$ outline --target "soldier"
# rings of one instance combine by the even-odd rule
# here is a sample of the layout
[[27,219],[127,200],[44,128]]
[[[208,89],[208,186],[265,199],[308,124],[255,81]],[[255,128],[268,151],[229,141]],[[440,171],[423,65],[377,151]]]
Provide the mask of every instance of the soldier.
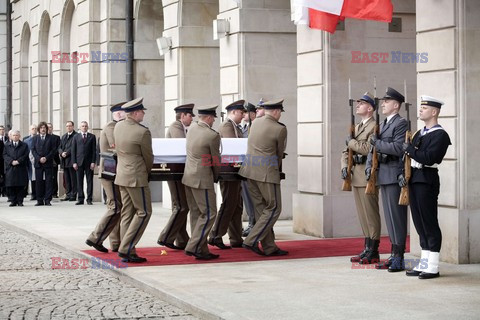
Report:
[[[420,263],[411,270],[406,271],[406,276],[417,276],[421,279],[429,279],[439,277],[439,253],[441,248],[442,236],[438,221],[438,199],[440,184],[437,166],[441,163],[451,142],[448,134],[438,123],[438,118],[443,102],[430,96],[422,96],[419,117],[425,123],[425,127],[414,134],[410,143],[403,143],[403,149],[411,158],[411,177],[409,181],[409,191],[412,219],[418,234],[422,250]],[[401,188],[406,185],[406,181],[402,173],[399,177],[399,184]]]
[[114,138],[118,159],[117,170],[115,182],[120,188],[121,197],[123,206],[121,212],[121,225],[120,229],[121,237],[121,242],[118,251],[119,257],[123,258],[123,261],[137,263],[146,262],[147,258],[139,257],[136,253],[136,245],[140,239],[148,223],[152,213],[151,195],[149,185],[149,177],[153,164],[152,138],[149,129],[140,124],[143,120],[146,108],[142,104],[144,98],[138,98],[123,105],[122,108],[127,114],[126,119],[116,124],[114,130]]
[[74,121],[66,121],[66,129],[67,131],[62,137],[60,146],[58,150],[61,158],[61,167],[64,171],[65,189],[65,197],[60,200],[62,201],[76,201],[77,193],[77,182],[76,173],[73,167],[72,147],[74,138],[76,134],[74,130]]
[[[99,176],[104,192],[105,190],[107,205],[107,211],[97,225],[86,241],[86,244],[101,252],[108,252],[108,249],[103,246],[103,241],[109,236],[111,252],[117,252],[120,244],[120,224],[122,204],[120,190],[118,186],[114,182],[101,177],[101,173],[104,169],[104,159],[100,157],[99,170]],[[112,106],[110,110],[114,119],[104,126],[101,132],[99,144],[100,148],[100,152],[106,152],[110,149],[115,149],[114,130],[116,124],[125,118],[125,112],[121,108],[126,102],[122,102]]]
[[[241,167],[239,174],[247,179],[249,192],[252,198],[255,210],[256,222],[250,233],[244,240],[243,247],[252,251],[260,255],[273,256],[280,256],[288,254],[288,252],[280,249],[276,246],[274,239],[273,227],[281,212],[281,199],[280,176],[282,160],[286,146],[287,130],[285,126],[279,122],[283,108],[283,100],[277,101],[266,102],[262,105],[265,110],[265,116],[255,120],[251,128],[248,140],[248,145],[246,158]],[[263,252],[257,245],[261,241]]]
[[191,126],[187,134],[186,140],[187,158],[182,182],[185,186],[186,195],[191,216],[191,237],[185,249],[185,253],[194,257],[200,260],[209,260],[218,258],[219,255],[210,253],[207,244],[207,237],[213,225],[215,217],[217,213],[214,183],[218,181],[220,167],[217,165],[220,160],[220,136],[212,127],[216,117],[216,105],[208,105],[197,108],[199,121]]
[[[369,264],[378,262],[379,256],[378,248],[380,242],[381,226],[378,201],[378,188],[376,188],[376,193],[372,195],[365,193],[366,186],[365,173],[365,165],[370,148],[369,137],[374,132],[375,122],[373,115],[375,108],[375,102],[372,95],[367,91],[357,102],[356,113],[363,120],[355,126],[355,137],[348,136],[346,142],[347,147],[354,152],[353,160],[354,164],[352,175],[352,182],[353,192],[361,227],[365,238],[365,249],[359,254],[350,259],[351,262],[357,262]],[[341,159],[341,174],[343,180],[347,177],[348,150],[344,150]]]
[[[401,158],[403,154],[402,146],[405,138],[405,134],[408,126],[407,121],[398,114],[401,105],[404,101],[404,96],[395,90],[389,87],[385,95],[382,99],[382,113],[387,117],[380,126],[380,136],[371,135],[370,140],[371,145],[376,147],[379,164],[377,183],[380,187],[382,198],[382,203],[387,227],[392,247],[392,254],[385,262],[377,265],[376,269],[386,269],[388,266],[388,272],[396,272],[404,270],[404,256],[407,231],[407,207],[399,205],[398,203],[401,190],[397,180],[399,167],[401,164]],[[371,171],[372,151],[368,156],[366,168],[365,172],[367,181],[370,179]]]
[[[243,205],[241,195],[241,181],[220,181],[220,186],[222,197],[222,203],[211,232],[208,243],[222,249],[230,249],[233,247],[240,248],[243,242],[242,235],[242,221]],[[227,114],[227,119],[220,125],[219,132],[221,138],[242,138],[243,134],[239,126],[243,116],[244,104],[245,100],[238,100],[226,106]],[[230,247],[224,244],[222,238],[227,232],[227,229],[230,240]]]
[[[169,220],[160,235],[157,241],[158,244],[176,250],[184,250],[190,238],[186,230],[187,218],[189,208],[185,192],[185,187],[181,181],[166,181],[169,187],[171,198],[172,213]],[[169,127],[165,138],[186,138],[187,131],[195,115],[193,112],[194,104],[187,104],[179,106],[174,109],[176,113],[176,119]]]
[[257,105],[256,112],[256,118],[259,118],[264,116],[265,114],[265,110],[263,106],[264,102],[261,98]]
[[[242,196],[244,207],[248,217],[248,224],[247,228],[243,230],[242,235],[243,237],[247,237],[249,233],[253,227],[255,223],[255,212],[252,200],[250,195],[248,191],[247,181],[243,180],[241,182],[242,192]],[[245,123],[242,127],[242,131],[244,134],[244,138],[248,138],[249,131],[253,122],[256,118],[257,107],[251,103],[248,103],[247,108],[246,106],[245,112],[244,119],[241,121]]]

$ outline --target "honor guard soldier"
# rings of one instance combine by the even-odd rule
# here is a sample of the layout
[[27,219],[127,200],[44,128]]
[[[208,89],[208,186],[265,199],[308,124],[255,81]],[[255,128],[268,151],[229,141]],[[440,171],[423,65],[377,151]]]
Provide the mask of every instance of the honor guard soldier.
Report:
[[[185,192],[185,188],[181,181],[166,181],[169,187],[171,198],[172,213],[169,220],[160,235],[157,241],[158,244],[176,250],[184,250],[190,238],[186,229],[187,223],[187,217],[189,209]],[[187,131],[195,115],[193,112],[194,104],[187,104],[178,106],[174,109],[176,113],[176,119],[169,127],[165,138],[186,138]]]
[[[281,213],[282,203],[281,199],[280,176],[282,160],[286,146],[287,132],[286,126],[279,122],[283,108],[283,100],[264,102],[265,116],[256,119],[251,128],[249,136],[246,158],[241,167],[239,174],[247,179],[248,188],[255,208],[256,223],[244,241],[243,247],[260,255],[273,256],[279,256],[288,254],[288,252],[280,249],[275,245],[273,227]],[[263,252],[257,245],[261,241]]]
[[[231,249],[231,247],[241,247],[243,242],[242,235],[242,222],[243,206],[241,194],[241,181],[220,181],[220,186],[222,197],[222,203],[210,235],[208,243],[222,249]],[[227,114],[227,119],[219,126],[219,133],[221,138],[242,138],[243,134],[239,126],[243,116],[245,100],[238,100],[226,106]],[[222,238],[227,232],[227,229],[229,234],[230,246],[224,244]]]
[[[350,262],[357,262],[369,264],[378,262],[379,258],[378,248],[380,243],[381,225],[378,201],[378,187],[375,194],[366,194],[365,165],[370,148],[369,137],[374,133],[375,121],[373,115],[375,108],[375,102],[373,97],[368,91],[357,101],[356,110],[356,114],[361,117],[362,121],[355,126],[355,135],[347,137],[346,146],[354,152],[353,158],[352,181],[353,192],[358,216],[363,233],[365,237],[365,248],[363,252],[351,258]],[[341,159],[341,173],[342,179],[346,179],[347,175],[348,150],[344,150]]]
[[[403,150],[411,159],[412,172],[409,182],[409,194],[412,219],[419,237],[421,249],[421,259],[418,265],[406,272],[406,276],[417,276],[421,279],[429,279],[439,277],[439,253],[441,248],[442,236],[438,221],[438,197],[440,189],[440,182],[437,168],[444,158],[448,147],[451,143],[448,133],[438,124],[438,119],[443,102],[432,97],[423,95],[421,99],[419,118],[425,123],[425,127],[414,134],[410,143],[404,143]],[[399,178],[400,187],[405,186],[406,181],[402,173]]]
[[148,223],[152,213],[151,195],[149,185],[149,177],[153,164],[152,137],[149,129],[140,124],[143,120],[146,108],[142,104],[144,98],[138,98],[129,102],[122,106],[122,110],[127,113],[126,119],[116,124],[114,131],[115,146],[118,159],[115,184],[119,186],[123,205],[121,213],[121,223],[120,227],[121,241],[118,251],[118,254],[124,261],[138,263],[145,262],[147,259],[137,256],[135,247],[142,235]]
[[220,135],[212,127],[216,117],[216,105],[197,107],[199,122],[193,123],[187,134],[186,141],[186,147],[187,155],[184,173],[182,182],[185,186],[186,195],[191,216],[191,237],[185,249],[185,253],[194,257],[200,260],[209,260],[218,258],[219,255],[210,253],[207,244],[207,238],[214,223],[217,212],[214,183],[218,181],[220,169]]
[[[250,195],[248,191],[247,181],[243,180],[241,182],[242,192],[242,196],[244,207],[248,217],[248,224],[247,228],[243,230],[242,235],[243,237],[247,237],[253,227],[255,223],[255,212],[252,200]],[[248,103],[245,109],[245,113],[244,117],[242,121],[244,124],[242,127],[242,131],[244,135],[244,138],[248,138],[248,135],[253,122],[257,116],[256,111],[257,113],[257,108],[253,103]]]
[[[120,225],[122,204],[120,190],[118,186],[112,181],[102,178],[100,173],[99,176],[101,183],[106,195],[107,211],[97,225],[86,241],[86,244],[101,252],[108,252],[108,249],[103,246],[103,242],[108,235],[110,242],[110,247],[113,252],[117,252],[120,244]],[[125,112],[121,108],[126,102],[122,102],[112,106],[110,110],[112,113],[113,120],[106,124],[101,131],[99,144],[101,153],[106,152],[115,148],[114,129],[117,123],[125,119]],[[100,157],[99,172],[104,171],[104,159]]]
[[377,155],[369,153],[365,172],[367,180],[369,180],[371,173],[372,156],[377,156],[379,163],[377,178],[377,185],[379,185],[382,196],[382,203],[387,227],[392,247],[392,254],[385,262],[377,265],[376,269],[384,269],[388,268],[388,272],[396,272],[404,270],[404,256],[407,231],[407,207],[398,204],[401,189],[398,184],[398,172],[403,154],[402,146],[404,141],[408,124],[407,121],[398,114],[401,104],[405,101],[404,96],[394,89],[388,87],[385,95],[382,99],[382,113],[387,117],[380,126],[380,136],[371,135],[370,142],[377,150]]

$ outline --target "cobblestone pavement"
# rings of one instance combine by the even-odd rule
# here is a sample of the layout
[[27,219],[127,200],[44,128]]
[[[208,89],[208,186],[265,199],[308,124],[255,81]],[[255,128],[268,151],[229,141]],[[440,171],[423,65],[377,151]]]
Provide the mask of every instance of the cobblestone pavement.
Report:
[[122,282],[112,274],[99,268],[92,268],[92,261],[88,259],[82,259],[60,250],[53,246],[37,242],[34,238],[16,232],[0,225],[0,319],[165,319],[186,320],[197,319],[191,315],[172,305],[160,300],[156,297],[130,285]]

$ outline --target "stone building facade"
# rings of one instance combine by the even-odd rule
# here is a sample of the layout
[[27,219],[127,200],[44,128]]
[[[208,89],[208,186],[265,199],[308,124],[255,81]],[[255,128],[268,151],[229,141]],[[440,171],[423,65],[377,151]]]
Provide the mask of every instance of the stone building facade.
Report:
[[[480,235],[479,170],[475,167],[478,151],[474,146],[478,114],[474,108],[467,108],[478,96],[479,71],[478,46],[480,4],[473,0],[393,0],[395,25],[367,21],[347,20],[334,35],[292,24],[290,0],[134,0],[134,96],[144,96],[147,109],[146,125],[150,127],[155,137],[163,137],[168,124],[174,119],[173,108],[179,104],[193,102],[198,105],[215,103],[223,107],[237,99],[245,99],[254,103],[260,99],[285,98],[286,111],[282,118],[289,131],[287,153],[284,168],[287,178],[282,184],[283,206],[282,218],[293,218],[295,231],[322,237],[356,236],[361,235],[352,195],[340,191],[339,160],[348,126],[348,83],[350,78],[352,98],[357,98],[367,90],[372,91],[375,77],[377,95],[381,96],[387,85],[404,92],[403,83],[407,83],[408,99],[413,105],[411,112],[414,127],[419,95],[428,94],[447,101],[440,118],[454,142],[441,166],[440,220],[444,236],[443,260],[458,263],[480,263]],[[95,133],[109,120],[108,105],[126,100],[125,60],[126,0],[13,0],[13,126],[26,132],[29,124],[44,120],[51,121],[59,134],[66,120],[87,120]],[[354,52],[390,54],[386,62],[374,63],[356,60]],[[397,54],[428,53],[428,61],[397,60],[393,56]],[[213,38],[213,22],[216,18],[227,22],[229,29]],[[168,38],[172,44],[160,55],[155,40],[160,37]],[[419,253],[415,231],[411,232],[413,252]],[[85,55],[89,58],[72,62],[62,58]]]

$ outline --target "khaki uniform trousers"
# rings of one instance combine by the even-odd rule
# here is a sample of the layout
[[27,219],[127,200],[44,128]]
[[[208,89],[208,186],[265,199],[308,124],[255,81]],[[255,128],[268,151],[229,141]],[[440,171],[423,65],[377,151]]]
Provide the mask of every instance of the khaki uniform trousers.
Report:
[[142,236],[151,216],[152,212],[151,195],[149,187],[128,187],[120,186],[121,197],[123,205],[121,213],[121,218],[120,231],[121,241],[118,252],[129,255],[136,253],[135,248],[136,245]]
[[198,189],[185,186],[185,190],[191,217],[191,237],[187,244],[185,251],[191,252],[197,254],[205,255],[209,253],[207,242],[207,238],[214,223],[217,212],[216,201],[216,195],[214,189]]
[[278,250],[274,240],[273,227],[275,223],[280,215],[282,207],[281,193],[280,184],[267,183],[248,179],[247,184],[255,210],[256,223],[244,241],[246,245],[252,246],[261,241],[263,252],[268,255]]
[[108,235],[109,236],[110,244],[110,248],[117,251],[120,244],[120,225],[122,204],[120,191],[119,188],[113,181],[105,179],[101,179],[102,186],[105,191],[107,204],[107,211],[100,220],[92,233],[91,233],[87,239],[97,244],[102,244]]
[[242,224],[243,204],[241,194],[241,181],[220,181],[220,187],[222,195],[222,203],[210,235],[212,239],[221,238],[228,232],[231,245],[240,245],[243,243],[242,234]]
[[167,243],[176,243],[177,246],[181,247],[185,247],[190,238],[186,229],[187,225],[187,219],[189,208],[185,192],[185,186],[179,181],[166,181],[169,187],[172,205],[172,213],[165,227],[159,236],[158,240]]
[[379,240],[381,233],[381,223],[379,211],[378,197],[379,191],[377,187],[375,195],[369,195],[365,194],[366,187],[357,187],[353,186],[353,191],[357,212],[362,230],[365,237],[375,240]]

